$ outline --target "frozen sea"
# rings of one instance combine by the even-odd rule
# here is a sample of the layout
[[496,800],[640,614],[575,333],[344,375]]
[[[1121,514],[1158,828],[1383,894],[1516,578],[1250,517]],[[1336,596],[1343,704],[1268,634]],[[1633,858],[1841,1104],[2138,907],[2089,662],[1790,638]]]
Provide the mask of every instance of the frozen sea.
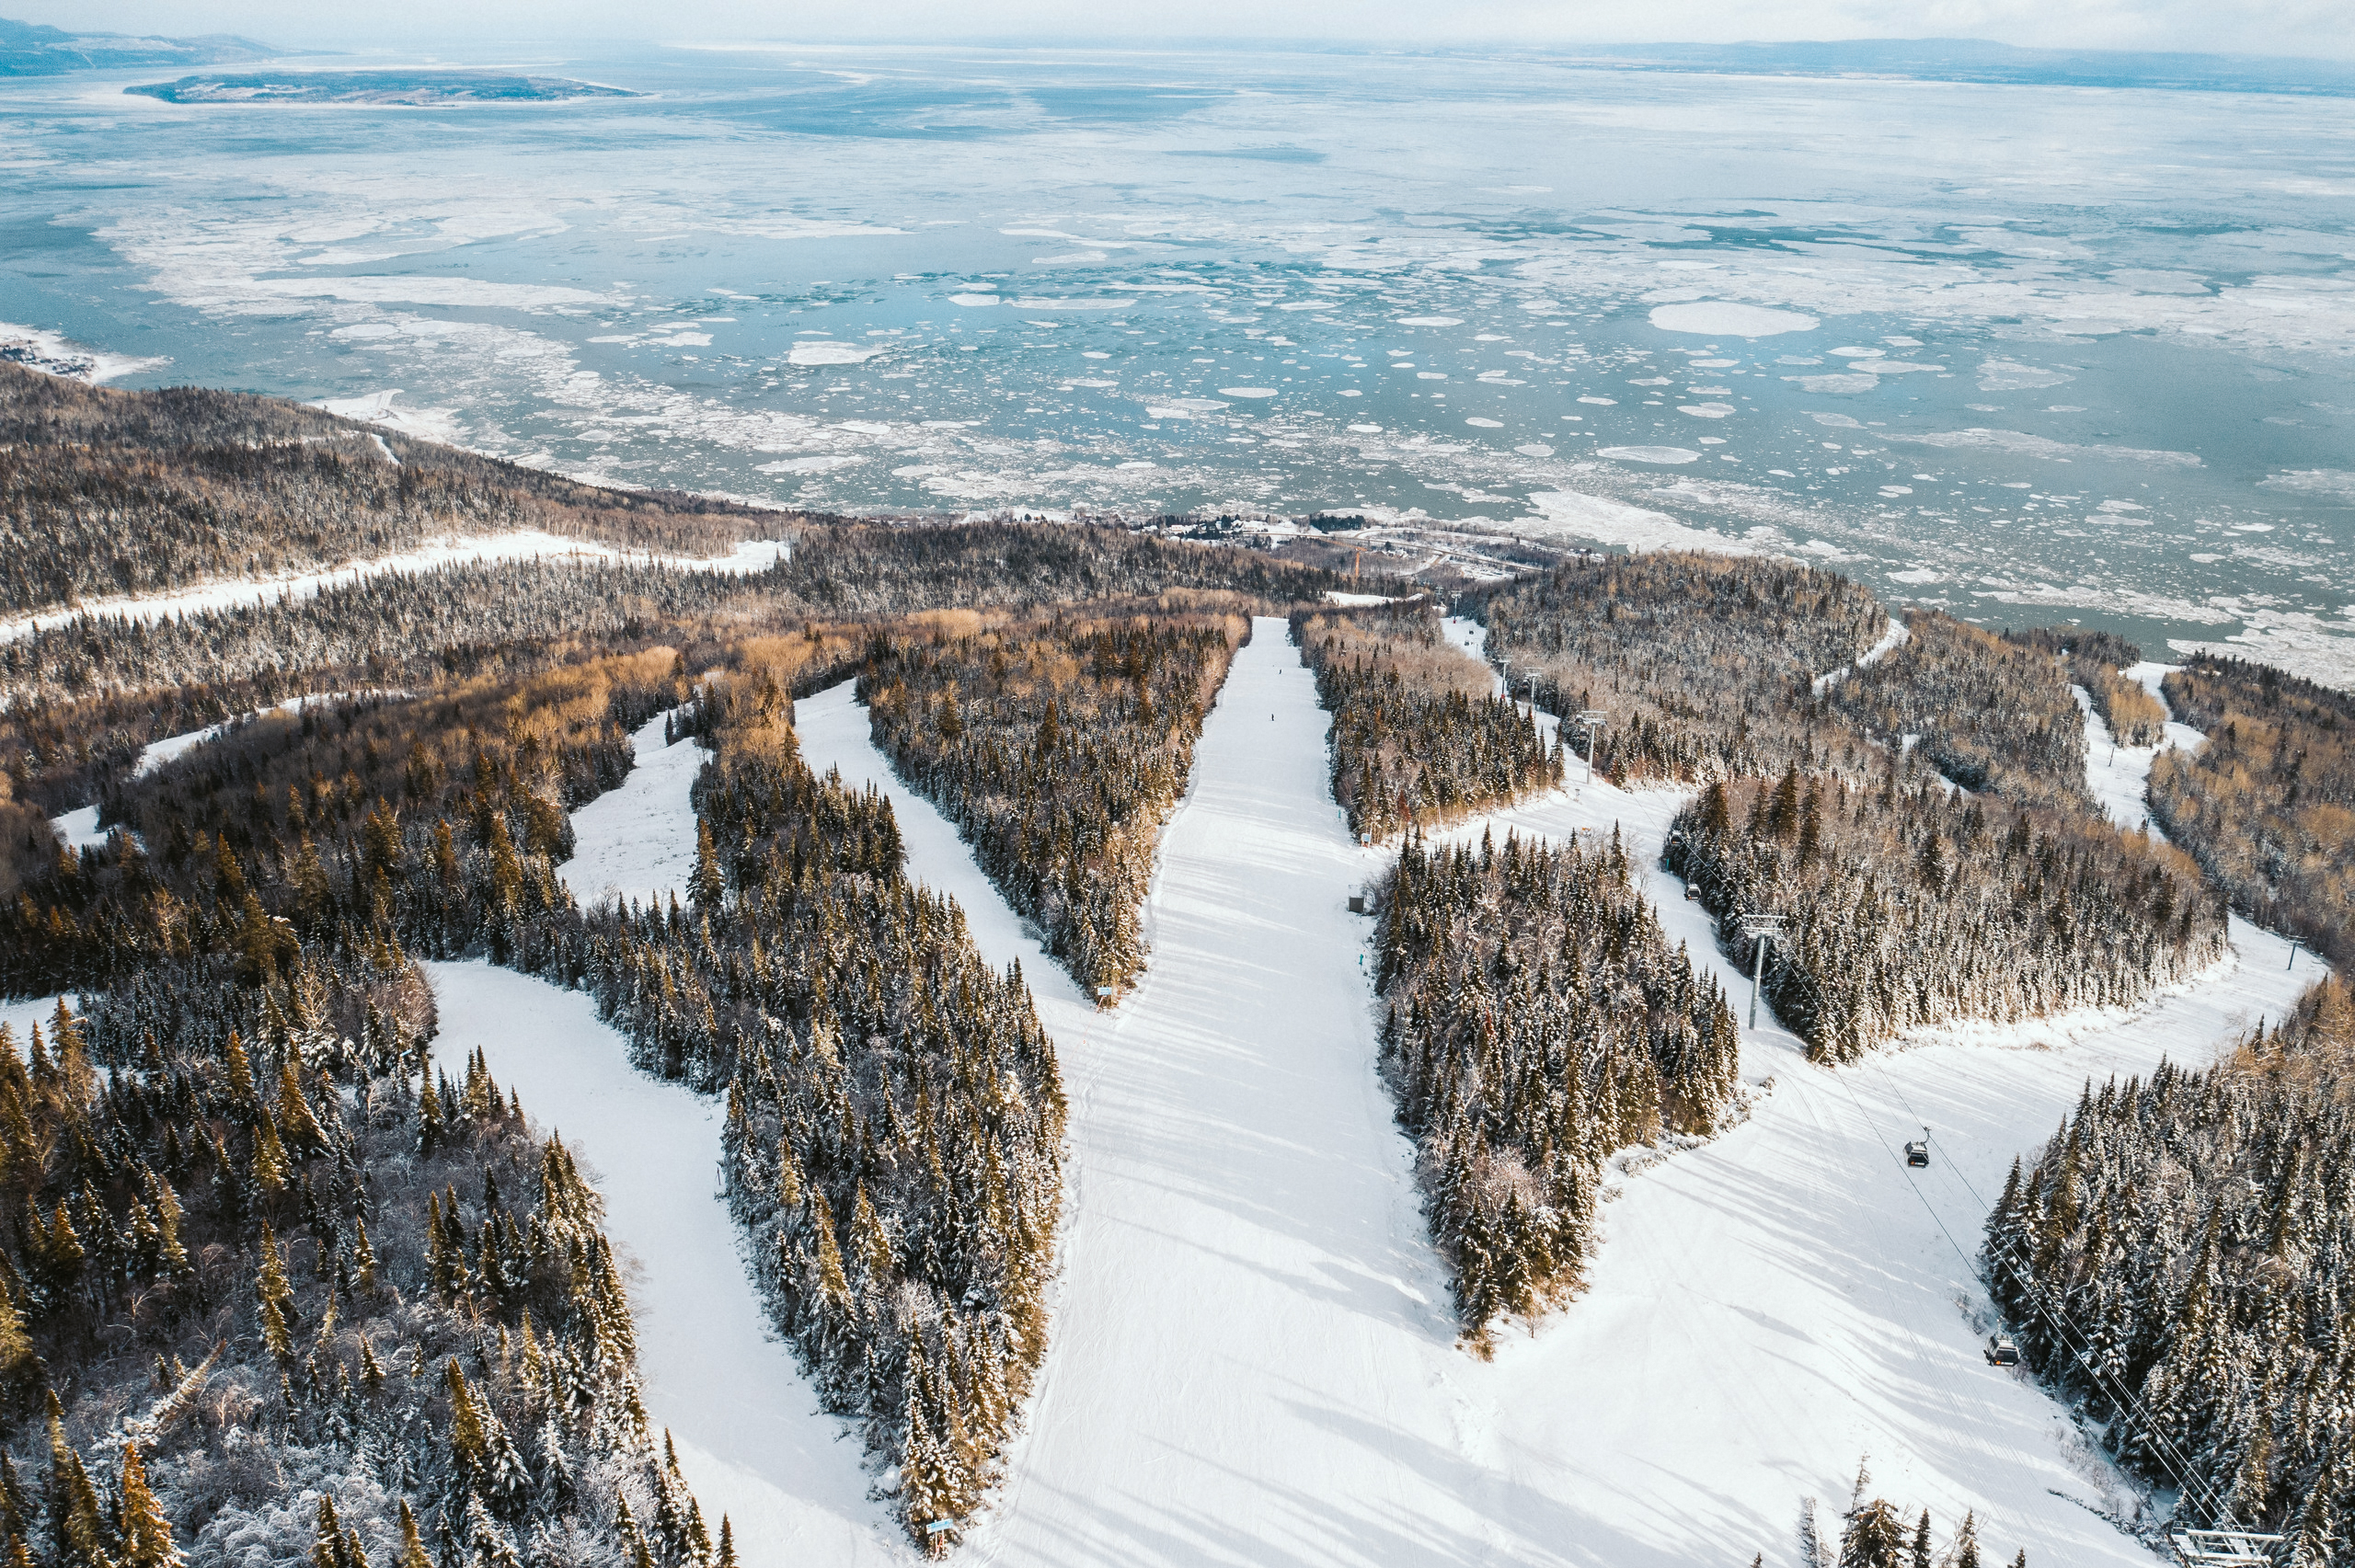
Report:
[[320,401],[569,474],[848,510],[1354,512],[1508,529],[1561,543],[1693,543],[1811,554],[1884,590],[2005,624],[2077,616],[2164,648],[2215,642],[2355,685],[2355,100],[2287,95],[1635,73],[1536,56],[778,47],[468,60],[636,88],[637,98],[436,108],[167,104],[121,91],[158,73],[0,82],[0,317],[41,352],[93,351],[119,384],[217,383]]

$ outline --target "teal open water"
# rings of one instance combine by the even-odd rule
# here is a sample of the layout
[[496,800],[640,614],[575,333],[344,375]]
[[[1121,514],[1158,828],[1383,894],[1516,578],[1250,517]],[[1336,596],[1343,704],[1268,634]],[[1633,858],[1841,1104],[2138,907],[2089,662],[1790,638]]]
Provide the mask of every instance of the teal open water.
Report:
[[2223,641],[2344,683],[2355,676],[2355,100],[2296,96],[1631,73],[1526,57],[777,48],[495,61],[639,89],[633,98],[437,109],[166,104],[121,90],[147,77],[84,75],[0,86],[0,319],[144,363],[120,383],[220,383],[384,412],[478,448],[576,474],[849,510],[1370,512],[1607,544],[1735,544],[1807,553],[1903,597],[2009,624],[2075,616],[2163,644]]

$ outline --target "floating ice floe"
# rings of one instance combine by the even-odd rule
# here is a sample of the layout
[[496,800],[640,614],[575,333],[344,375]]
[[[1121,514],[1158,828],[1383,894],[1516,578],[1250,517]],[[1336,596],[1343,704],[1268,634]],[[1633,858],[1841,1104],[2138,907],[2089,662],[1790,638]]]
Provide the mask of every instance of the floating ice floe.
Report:
[[868,461],[867,457],[847,454],[796,456],[758,465],[754,471],[768,474],[813,474],[828,472],[859,464]]
[[2066,372],[2006,360],[1992,358],[1982,361],[1979,369],[1978,387],[1984,392],[2006,392],[2044,388],[2073,381],[2075,377]]
[[1442,327],[1463,325],[1461,319],[1442,315],[1418,315],[1396,319],[1396,326]]
[[1796,312],[1727,302],[1707,301],[1658,305],[1651,310],[1649,319],[1654,327],[1667,331],[1717,337],[1755,338],[1813,330],[1821,325],[1817,317]]
[[787,362],[799,366],[822,366],[858,364],[884,351],[881,346],[865,346],[828,340],[815,340],[795,344],[787,355]]
[[1597,455],[1609,459],[1662,464],[1681,464],[1696,461],[1701,454],[1689,449],[1669,446],[1613,446],[1600,449]]

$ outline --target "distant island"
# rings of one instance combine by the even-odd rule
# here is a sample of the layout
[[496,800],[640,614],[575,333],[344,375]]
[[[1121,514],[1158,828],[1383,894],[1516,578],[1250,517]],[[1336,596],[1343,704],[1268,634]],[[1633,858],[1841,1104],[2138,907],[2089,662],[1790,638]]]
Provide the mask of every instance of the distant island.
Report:
[[625,89],[559,78],[457,71],[299,71],[278,73],[192,75],[171,82],[132,86],[124,91],[176,103],[364,104],[424,107],[463,103],[548,101],[641,96]]
[[0,77],[50,75],[85,69],[203,65],[266,58],[282,52],[254,40],[229,35],[209,35],[192,38],[161,38],[99,32],[76,32],[0,17]]

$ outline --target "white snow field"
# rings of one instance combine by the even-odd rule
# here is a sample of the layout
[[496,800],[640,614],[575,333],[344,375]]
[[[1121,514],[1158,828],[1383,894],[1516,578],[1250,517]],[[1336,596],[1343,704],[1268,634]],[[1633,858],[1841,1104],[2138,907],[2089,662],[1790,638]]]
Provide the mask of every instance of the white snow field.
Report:
[[624,784],[589,803],[571,817],[577,841],[573,856],[560,867],[559,876],[583,908],[608,898],[650,905],[675,892],[683,898],[696,859],[696,819],[688,793],[710,753],[687,738],[667,746],[662,742],[666,714],[651,719],[632,736],[636,761]]
[[775,1339],[739,1250],[738,1230],[719,1194],[718,1154],[724,1104],[636,1071],[620,1036],[597,1019],[589,996],[478,961],[428,965],[442,1011],[438,1055],[450,1063],[480,1047],[496,1079],[515,1090],[535,1123],[565,1139],[606,1203],[606,1231],[638,1267],[629,1282],[649,1417],[674,1437],[682,1469],[715,1531],[723,1513],[731,1518],[740,1558],[750,1568],[894,1563],[911,1558],[879,1505],[868,1501],[858,1441],[843,1421],[823,1413],[788,1348]]

